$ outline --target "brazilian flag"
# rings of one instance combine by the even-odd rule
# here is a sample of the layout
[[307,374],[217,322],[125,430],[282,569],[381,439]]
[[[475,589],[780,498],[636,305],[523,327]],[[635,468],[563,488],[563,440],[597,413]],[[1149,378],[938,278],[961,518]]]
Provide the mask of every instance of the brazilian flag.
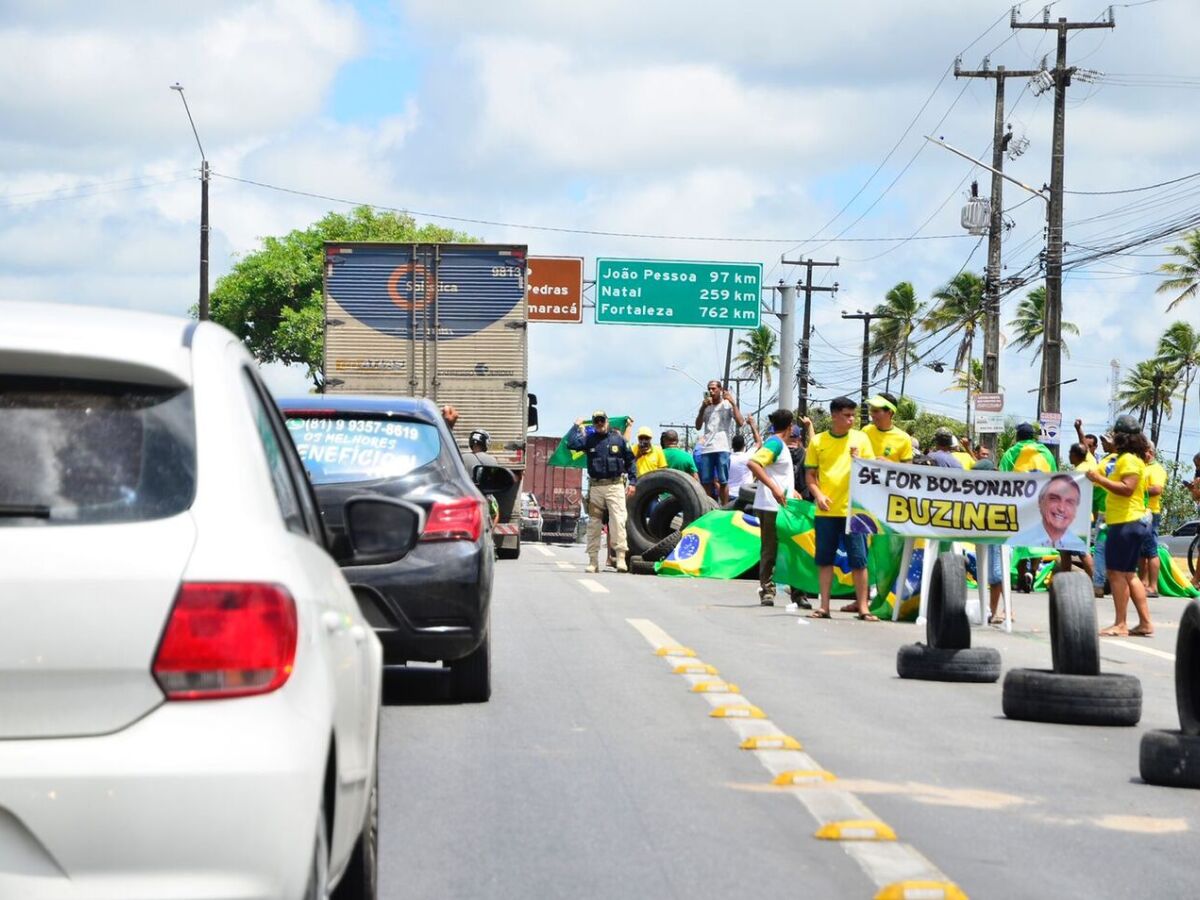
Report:
[[1178,565],[1171,556],[1166,546],[1160,544],[1158,551],[1160,562],[1160,569],[1158,591],[1161,596],[1168,597],[1193,598],[1200,597],[1200,591],[1192,587],[1190,580],[1183,568]]
[[748,511],[730,510],[714,510],[693,521],[683,531],[681,539],[666,559],[656,565],[657,574],[665,576],[735,579],[758,565],[761,553],[761,533],[758,519]]
[[[548,466],[586,469],[586,464],[584,451],[573,451],[568,446],[568,438],[571,428],[564,434],[558,445],[547,461]],[[608,418],[610,427],[624,433],[628,420],[628,416],[616,416]],[[590,420],[585,417],[584,431],[591,428]]]

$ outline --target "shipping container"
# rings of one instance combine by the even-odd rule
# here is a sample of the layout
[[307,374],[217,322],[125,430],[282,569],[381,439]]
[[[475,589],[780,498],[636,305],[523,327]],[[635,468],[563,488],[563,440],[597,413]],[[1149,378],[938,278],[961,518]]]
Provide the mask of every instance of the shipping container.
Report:
[[541,508],[542,525],[542,539],[547,542],[559,541],[568,542],[574,540],[583,505],[583,469],[551,466],[547,463],[560,442],[560,438],[545,436],[534,436],[527,439],[527,463],[521,490],[534,494]]

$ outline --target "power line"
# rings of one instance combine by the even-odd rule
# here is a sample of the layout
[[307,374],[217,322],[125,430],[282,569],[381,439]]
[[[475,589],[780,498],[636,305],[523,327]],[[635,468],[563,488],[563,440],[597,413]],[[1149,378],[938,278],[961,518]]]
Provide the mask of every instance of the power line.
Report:
[[[748,243],[766,243],[785,244],[793,242],[795,238],[780,238],[659,234],[649,233],[624,232],[519,223],[444,214],[339,197],[302,190],[234,176],[214,171],[215,176],[227,180],[283,193],[352,206],[366,206],[374,209],[434,219],[471,224],[549,232],[654,240]],[[897,236],[845,239],[863,243],[905,241],[911,238]],[[958,234],[921,236],[919,240],[944,240],[959,239],[964,235]]]

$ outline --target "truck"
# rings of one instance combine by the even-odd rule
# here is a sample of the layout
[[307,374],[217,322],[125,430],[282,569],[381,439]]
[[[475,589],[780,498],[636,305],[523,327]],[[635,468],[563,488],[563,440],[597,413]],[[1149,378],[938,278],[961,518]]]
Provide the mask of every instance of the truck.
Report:
[[426,397],[441,405],[452,405],[460,416],[453,433],[466,460],[472,462],[467,444],[471,431],[481,429],[490,434],[489,452],[497,463],[513,471],[514,485],[499,496],[500,522],[493,530],[499,557],[516,558],[520,551],[520,531],[515,510],[526,459],[526,435],[537,426],[536,397],[528,392],[527,357],[527,246],[518,244],[341,242],[325,242],[323,271],[324,321],[323,383],[325,392]]
[[583,469],[549,466],[548,462],[560,442],[560,438],[545,436],[530,436],[527,441],[527,461],[521,491],[533,493],[539,505],[542,522],[542,541],[547,542],[572,542],[576,540],[583,502],[582,479]]

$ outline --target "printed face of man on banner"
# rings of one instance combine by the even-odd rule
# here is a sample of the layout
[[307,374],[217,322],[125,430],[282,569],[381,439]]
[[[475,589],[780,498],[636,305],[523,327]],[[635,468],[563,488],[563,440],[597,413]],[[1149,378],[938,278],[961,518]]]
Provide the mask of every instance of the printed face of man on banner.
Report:
[[1049,547],[1080,552],[1087,551],[1084,543],[1079,537],[1069,532],[1077,516],[1081,500],[1081,488],[1069,474],[1054,475],[1041,489],[1038,498],[1038,506],[1041,519],[1040,528],[1036,525],[1019,535],[1016,543],[1033,547]]

